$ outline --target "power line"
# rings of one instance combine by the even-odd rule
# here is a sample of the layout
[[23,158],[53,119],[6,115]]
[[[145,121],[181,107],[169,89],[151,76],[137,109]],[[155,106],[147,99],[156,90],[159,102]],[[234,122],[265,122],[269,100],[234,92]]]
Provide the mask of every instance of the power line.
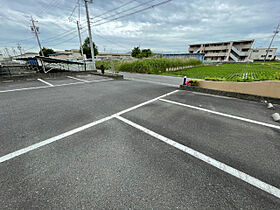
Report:
[[138,10],[131,13],[125,14],[125,15],[114,18],[107,21],[102,22],[100,23],[94,24],[91,26],[98,26],[114,21],[122,18],[125,17],[135,14],[142,12],[146,10],[148,10],[156,7],[167,3],[173,1],[171,0],[166,0],[166,1],[156,4],[153,5],[145,8],[143,9]]
[[107,14],[113,11],[117,10],[130,4],[136,0],[132,0],[128,2],[123,4],[120,6],[107,11],[97,16],[95,16],[91,19],[95,19]]
[[108,19],[116,16],[120,14],[124,13],[128,11],[133,10],[137,8],[141,7],[154,1],[157,1],[155,0],[150,0],[148,1],[147,1],[138,5],[125,10],[119,12],[107,17],[102,17],[103,20],[99,20],[94,22],[95,24],[100,22],[104,20],[104,19]]

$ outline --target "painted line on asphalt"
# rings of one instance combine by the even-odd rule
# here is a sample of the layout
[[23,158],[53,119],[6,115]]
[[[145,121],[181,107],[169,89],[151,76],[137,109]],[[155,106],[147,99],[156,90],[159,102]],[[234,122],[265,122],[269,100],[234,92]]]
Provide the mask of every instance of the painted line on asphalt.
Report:
[[54,85],[50,83],[39,78],[37,80],[49,86],[53,87]]
[[69,76],[67,76],[68,78],[79,81],[84,82],[89,82],[89,81],[81,79],[75,77]]
[[24,148],[0,157],[0,163],[7,161],[16,157],[24,154],[37,149],[44,146],[52,143],[70,136],[87,129],[111,119],[122,114],[129,112],[138,108],[144,106],[157,100],[175,93],[179,91],[177,90],[171,92],[158,97],[153,99],[137,105],[119,112],[110,116],[104,118],[90,123],[85,125],[66,132],[56,136],[40,142]]
[[31,90],[43,89],[48,88],[62,87],[65,86],[76,85],[80,84],[95,83],[108,81],[112,81],[114,79],[103,79],[101,80],[97,80],[85,82],[79,82],[63,84],[50,86],[43,86],[33,87],[23,88],[7,90],[0,91],[0,93],[4,93],[20,91]]
[[198,107],[181,103],[169,100],[163,99],[159,99],[159,100],[164,102],[181,106],[186,107],[193,109],[210,113],[221,116],[226,117],[243,121],[251,123],[268,127],[280,130],[280,126],[275,125],[267,123],[254,120],[237,116],[232,115],[219,112],[210,110],[208,109]]
[[178,89],[179,85],[172,84],[159,82],[152,81],[146,80],[137,79],[131,78],[126,78],[127,80],[136,81],[150,83],[160,85],[173,87],[177,87]]
[[200,152],[188,147],[168,138],[157,133],[144,127],[126,119],[120,116],[116,116],[116,118],[129,125],[145,133],[162,141],[163,142],[184,152],[217,168],[237,178],[242,180],[247,183],[256,187],[278,198],[280,198],[280,189],[277,188],[258,179],[247,174],[232,167],[214,159]]
[[192,91],[193,94],[207,96],[219,98],[228,99],[235,100],[239,100],[236,98],[224,96],[215,95],[204,93],[198,92],[194,92]]

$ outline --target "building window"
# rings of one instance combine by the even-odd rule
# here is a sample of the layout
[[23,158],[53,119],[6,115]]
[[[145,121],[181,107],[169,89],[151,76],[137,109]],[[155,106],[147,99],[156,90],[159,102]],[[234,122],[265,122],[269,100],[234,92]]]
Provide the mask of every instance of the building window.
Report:
[[253,52],[259,52],[259,50],[253,50]]
[[261,57],[265,57],[265,55],[261,55]]

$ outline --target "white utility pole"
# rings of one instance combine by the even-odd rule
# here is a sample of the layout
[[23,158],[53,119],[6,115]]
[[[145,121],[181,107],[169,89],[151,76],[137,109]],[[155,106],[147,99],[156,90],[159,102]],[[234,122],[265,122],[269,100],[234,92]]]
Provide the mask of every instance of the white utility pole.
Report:
[[37,39],[38,44],[40,49],[41,55],[44,56],[44,55],[41,45],[38,34],[39,30],[39,29],[40,28],[35,26],[35,22],[36,22],[38,21],[34,21],[32,17],[31,18],[32,25],[31,28],[32,32],[34,32]]
[[79,38],[80,44],[81,53],[83,58],[84,64],[85,62],[85,60],[83,51],[82,42],[80,30],[80,24],[78,20],[77,22],[77,26]]
[[20,55],[24,54],[22,52],[22,48],[20,44],[18,42],[18,46],[17,47],[20,52]]
[[96,70],[95,60],[94,55],[94,51],[92,39],[91,28],[90,24],[90,20],[88,8],[88,1],[90,1],[92,4],[93,0],[88,0],[84,0],[85,4],[86,12],[88,27],[89,38],[91,51],[92,61],[93,66],[93,70]]
[[277,25],[279,26],[277,26],[275,31],[274,32],[272,39],[268,48],[266,54],[264,58],[264,62],[265,62],[270,49],[272,45],[273,41],[275,37],[279,32],[280,24]]

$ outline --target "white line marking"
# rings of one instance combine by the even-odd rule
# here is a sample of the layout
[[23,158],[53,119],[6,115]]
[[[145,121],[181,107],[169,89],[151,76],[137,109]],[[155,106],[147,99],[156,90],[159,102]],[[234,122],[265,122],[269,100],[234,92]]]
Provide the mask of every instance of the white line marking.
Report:
[[174,141],[170,139],[152,131],[144,127],[126,119],[120,116],[116,116],[116,118],[133,127],[142,131],[147,134],[156,138],[182,151],[190,155],[211,165],[237,178],[242,180],[247,183],[252,185],[268,193],[273,195],[278,198],[280,198],[280,189],[279,189],[260,180],[247,174],[232,167],[216,160],[199,152],[181,144]]
[[223,113],[206,109],[194,106],[181,103],[164,99],[160,99],[158,100],[173,104],[186,107],[193,109],[194,109],[210,113],[215,114],[217,115],[226,117],[243,121],[251,123],[268,127],[278,129],[280,130],[280,126],[275,125],[263,122],[258,121],[245,118],[228,114]]
[[237,100],[237,98],[230,97],[224,96],[214,95],[205,93],[197,92],[192,92],[193,94],[200,95],[208,96],[213,97],[219,98],[230,99]]
[[150,83],[160,85],[168,86],[173,87],[177,87],[178,89],[179,85],[177,85],[166,83],[152,81],[148,80],[144,80],[131,78],[126,78],[127,80],[136,81]]
[[89,81],[77,78],[71,76],[67,76],[68,78],[80,81],[85,82],[89,82]]
[[112,81],[114,79],[101,79],[103,80],[99,80],[84,82],[79,82],[64,84],[49,86],[43,86],[33,87],[23,88],[7,90],[0,91],[0,93],[14,92],[18,91],[33,90],[40,89],[51,88],[67,86],[74,85],[90,83],[95,83],[108,81]]
[[82,131],[109,120],[115,117],[120,115],[138,108],[145,105],[153,102],[163,97],[176,93],[179,90],[176,90],[169,93],[163,95],[156,98],[137,105],[117,113],[99,120],[93,122],[77,128],[56,136],[43,141],[32,145],[27,147],[8,154],[4,156],[0,157],[0,163],[1,163],[16,157],[31,151],[54,142]]
[[49,86],[53,87],[55,85],[52,85],[52,84],[41,79],[36,79],[39,81]]
[[114,115],[116,116],[121,115],[128,112],[143,106],[158,100],[165,97],[175,93],[181,90],[176,90],[174,91],[173,91],[169,93],[163,95],[148,101],[135,106],[120,112],[116,114]]

